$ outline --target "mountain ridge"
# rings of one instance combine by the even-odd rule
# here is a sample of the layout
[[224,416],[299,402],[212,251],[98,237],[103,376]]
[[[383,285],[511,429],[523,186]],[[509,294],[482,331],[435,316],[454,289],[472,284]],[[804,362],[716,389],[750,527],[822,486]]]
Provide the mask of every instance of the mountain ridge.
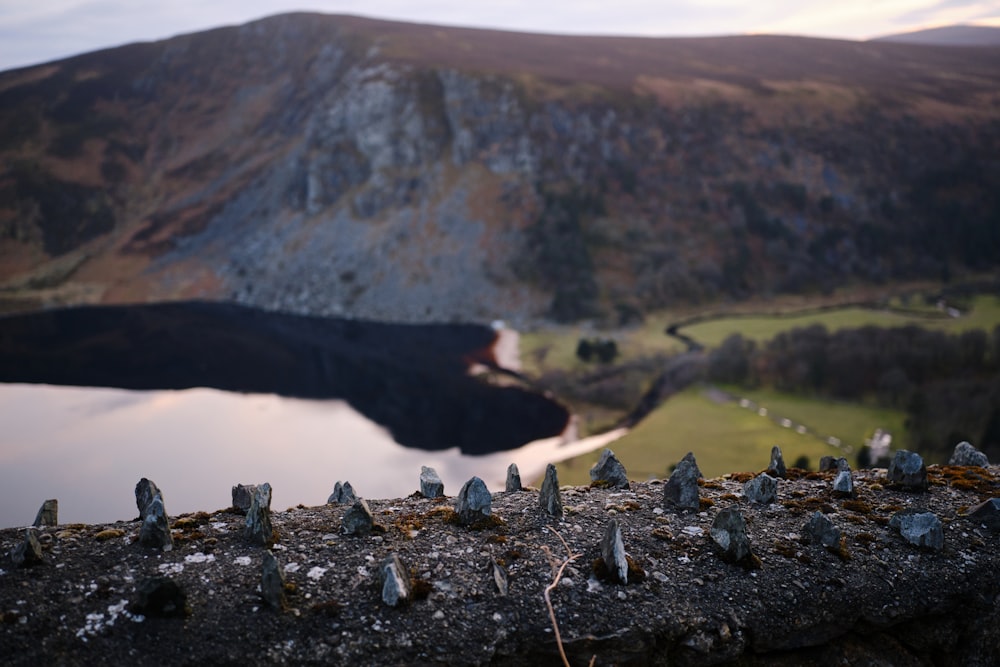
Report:
[[[294,14],[0,73],[0,219],[0,299],[15,310],[47,303],[126,302],[205,297],[288,311],[405,321],[612,318],[680,302],[744,297],[752,293],[826,289],[853,281],[922,278],[994,269],[1000,243],[991,225],[1000,208],[990,183],[995,183],[1000,49],[964,50],[763,36],[681,39],[560,37],[384,22],[352,17]],[[937,221],[943,215],[959,219],[944,229]]]

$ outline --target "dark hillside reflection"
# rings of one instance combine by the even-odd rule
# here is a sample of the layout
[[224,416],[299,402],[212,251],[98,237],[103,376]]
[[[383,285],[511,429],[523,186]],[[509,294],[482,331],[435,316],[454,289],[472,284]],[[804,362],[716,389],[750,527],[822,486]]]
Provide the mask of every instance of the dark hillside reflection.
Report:
[[112,387],[130,389],[182,389],[198,387],[316,399],[341,398],[369,419],[385,427],[399,444],[430,451],[457,447],[464,453],[477,455],[516,448],[528,442],[562,433],[569,418],[563,405],[521,388],[492,386],[467,375],[471,363],[495,365],[491,348],[497,336],[491,328],[475,325],[400,325],[274,313],[231,304],[200,302],[182,302],[145,305],[80,307],[0,317],[0,382]]

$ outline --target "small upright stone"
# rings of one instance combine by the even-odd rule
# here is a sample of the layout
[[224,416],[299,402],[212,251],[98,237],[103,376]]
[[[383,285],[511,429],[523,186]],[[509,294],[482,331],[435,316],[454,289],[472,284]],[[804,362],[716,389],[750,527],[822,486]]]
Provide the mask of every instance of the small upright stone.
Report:
[[820,458],[819,467],[819,471],[823,472],[836,469],[837,467],[837,459],[832,456],[824,456]]
[[145,514],[140,527],[138,542],[144,546],[169,551],[173,548],[173,540],[161,494],[157,493],[145,508]]
[[908,509],[896,513],[890,520],[889,525],[898,530],[903,538],[909,543],[919,547],[923,547],[939,552],[943,547],[943,530],[941,522],[934,513],[915,509]]
[[270,547],[273,543],[273,531],[270,512],[271,496],[271,487],[269,483],[265,483],[256,487],[252,496],[251,505],[247,512],[245,522],[245,533],[250,542],[256,545]]
[[271,550],[266,550],[263,556],[261,582],[261,595],[267,605],[280,611],[286,608],[285,591],[285,582],[283,574],[277,560]]
[[743,487],[744,494],[750,502],[762,505],[768,505],[776,501],[777,496],[778,480],[765,473],[761,474],[746,482]]
[[342,520],[342,532],[347,535],[366,536],[370,534],[375,524],[373,516],[367,502],[363,499],[358,499],[354,503],[345,513]]
[[721,549],[721,558],[727,562],[734,563],[742,561],[751,555],[750,545],[746,532],[746,526],[744,518],[738,509],[731,507],[723,510],[718,514],[713,522],[710,533],[713,540]]
[[853,483],[853,476],[849,464],[845,458],[840,458],[837,463],[837,473],[832,484],[832,488],[834,495],[845,497],[854,497],[856,494]]
[[985,453],[978,450],[968,442],[963,441],[956,446],[952,455],[949,461],[949,465],[962,466],[968,466],[989,467],[989,460]]
[[10,556],[11,562],[18,567],[27,567],[39,564],[43,561],[41,545],[37,536],[37,531],[33,526],[25,529],[24,540],[16,545],[12,550]]
[[501,596],[507,596],[509,592],[509,573],[504,567],[492,558],[490,561],[493,580],[497,590],[497,593]]
[[817,542],[828,548],[837,548],[840,542],[841,536],[841,532],[837,526],[825,515],[821,511],[816,511],[804,527],[804,533],[811,539]]
[[599,460],[590,470],[591,485],[620,489],[628,489],[629,485],[626,470],[611,450],[605,448]]
[[232,504],[233,508],[244,514],[248,511],[252,503],[253,495],[257,487],[254,485],[248,485],[238,484],[231,488]]
[[154,482],[142,477],[135,487],[135,497],[140,519],[145,519],[149,508],[154,498],[158,496],[162,499],[162,493]]
[[379,584],[381,591],[381,597],[384,603],[393,607],[409,602],[412,590],[411,581],[408,569],[405,567],[397,554],[391,552],[379,566]]
[[443,483],[438,474],[434,469],[426,466],[422,466],[419,480],[420,482],[420,492],[426,498],[435,498],[444,496],[444,488]]
[[328,497],[327,504],[353,504],[358,498],[352,486],[349,481],[345,481],[342,485],[341,481],[336,481],[332,494]]
[[616,519],[611,519],[607,525],[600,545],[602,557],[605,565],[612,578],[618,583],[628,584],[628,563],[620,527]]
[[692,452],[688,452],[677,465],[664,487],[664,504],[667,509],[692,510],[698,510],[700,506],[700,490],[697,482],[702,476]]
[[539,506],[550,515],[557,517],[562,517],[563,513],[563,509],[556,468],[553,464],[547,464],[544,479],[541,488],[539,498]]
[[919,491],[924,491],[928,488],[927,471],[923,459],[919,454],[905,450],[899,450],[895,454],[888,467],[887,476],[889,482],[897,484],[908,490]]
[[58,525],[58,499],[49,499],[44,501],[37,514],[33,524],[34,527],[49,526],[54,526]]
[[787,471],[782,452],[779,446],[776,445],[772,447],[768,468],[766,472],[777,478],[786,478],[787,474]]
[[459,523],[463,525],[470,525],[491,516],[491,507],[492,497],[484,482],[479,478],[474,476],[464,484],[457,497],[455,508]]
[[984,525],[993,532],[1000,532],[1000,498],[992,498],[970,509],[966,517],[971,520],[980,523]]
[[508,466],[506,480],[505,491],[509,493],[512,492],[519,492],[523,490],[521,479],[517,465],[513,463]]

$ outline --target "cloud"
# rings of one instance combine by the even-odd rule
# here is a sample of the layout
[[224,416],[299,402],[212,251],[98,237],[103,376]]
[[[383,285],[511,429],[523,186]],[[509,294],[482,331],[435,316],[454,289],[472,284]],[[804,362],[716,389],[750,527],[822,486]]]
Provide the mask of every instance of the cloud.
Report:
[[990,18],[1000,18],[1000,1],[994,0],[985,1],[981,0],[942,0],[913,9],[896,17],[895,22],[904,25],[937,25],[967,22]]

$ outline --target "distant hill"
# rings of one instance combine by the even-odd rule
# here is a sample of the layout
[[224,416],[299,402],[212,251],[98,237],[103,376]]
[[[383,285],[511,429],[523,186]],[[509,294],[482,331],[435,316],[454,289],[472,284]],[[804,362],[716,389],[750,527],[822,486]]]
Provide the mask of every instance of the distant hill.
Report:
[[653,308],[762,294],[824,291],[849,283],[951,278],[1000,266],[1000,48],[942,49],[922,45],[764,36],[674,39],[553,36],[433,26],[314,14],[290,14],[152,43],[135,44],[0,73],[0,308],[21,309],[47,304],[138,302],[202,298],[297,312],[400,321],[627,320]]
[[877,38],[872,41],[917,44],[958,46],[1000,46],[1000,28],[985,26],[963,25],[954,25],[911,32],[889,35]]

